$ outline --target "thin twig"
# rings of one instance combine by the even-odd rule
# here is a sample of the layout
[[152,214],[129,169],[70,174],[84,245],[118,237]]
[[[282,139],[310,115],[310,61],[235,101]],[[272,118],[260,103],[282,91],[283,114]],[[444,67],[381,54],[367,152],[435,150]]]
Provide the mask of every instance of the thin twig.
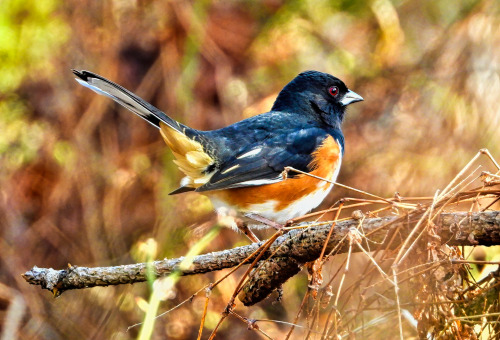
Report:
[[349,186],[333,181],[324,178],[296,169],[292,167],[285,167],[285,171],[293,171],[310,177],[315,178],[319,180],[324,181],[331,184],[353,191],[372,197],[376,198],[392,205],[394,204],[397,205],[397,203],[381,197]]

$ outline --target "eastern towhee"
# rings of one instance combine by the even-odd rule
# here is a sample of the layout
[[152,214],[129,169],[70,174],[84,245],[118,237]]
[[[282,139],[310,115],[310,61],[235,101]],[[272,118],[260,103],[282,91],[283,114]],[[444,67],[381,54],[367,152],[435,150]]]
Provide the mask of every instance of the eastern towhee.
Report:
[[232,125],[213,131],[199,131],[177,122],[155,107],[119,85],[91,72],[73,70],[78,82],[100,94],[106,95],[144,119],[160,130],[161,135],[175,156],[174,161],[185,176],[180,183],[180,187],[170,194],[176,194],[191,191],[199,192],[209,197],[218,213],[234,210],[243,215],[262,222],[269,221],[279,224],[307,213],[318,206],[330,192],[333,184],[302,174],[283,175],[285,167],[291,167],[334,182],[339,172],[344,151],[344,138],[341,127],[347,105],[364,99],[352,91],[339,79],[328,74],[315,71],[302,72],[283,88],[270,111],[241,121]]

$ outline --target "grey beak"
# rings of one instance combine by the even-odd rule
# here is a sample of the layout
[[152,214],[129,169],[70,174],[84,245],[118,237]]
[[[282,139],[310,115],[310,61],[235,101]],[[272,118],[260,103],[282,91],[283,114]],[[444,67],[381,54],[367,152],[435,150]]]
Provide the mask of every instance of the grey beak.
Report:
[[348,90],[348,91],[344,96],[340,102],[342,105],[346,106],[355,102],[363,101],[364,100],[361,96],[354,92],[350,90]]

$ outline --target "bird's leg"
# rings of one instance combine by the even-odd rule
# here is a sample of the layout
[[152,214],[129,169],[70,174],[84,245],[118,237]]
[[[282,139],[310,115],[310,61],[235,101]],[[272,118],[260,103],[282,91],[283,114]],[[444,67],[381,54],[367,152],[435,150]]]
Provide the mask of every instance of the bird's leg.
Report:
[[232,209],[228,209],[224,207],[220,207],[222,208],[217,209],[217,222],[221,225],[229,227],[233,229],[233,230],[237,229],[247,236],[252,242],[260,242],[256,235],[250,230],[247,224],[244,220],[237,216],[236,212]]
[[245,216],[246,217],[255,221],[259,222],[275,229],[280,230],[284,228],[284,225],[281,224],[266,218],[260,215],[253,213],[246,213]]
[[248,237],[251,241],[255,243],[260,242],[260,241],[256,235],[251,231],[246,222],[243,221],[239,219],[236,221],[236,225],[240,231]]

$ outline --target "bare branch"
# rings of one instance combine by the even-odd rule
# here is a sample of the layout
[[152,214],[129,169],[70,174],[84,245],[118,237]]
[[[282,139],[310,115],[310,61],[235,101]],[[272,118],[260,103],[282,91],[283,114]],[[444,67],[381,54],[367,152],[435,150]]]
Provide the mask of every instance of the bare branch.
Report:
[[[272,255],[274,259],[261,273],[269,273],[265,275],[252,275],[251,281],[240,295],[240,299],[248,306],[263,299],[273,290],[299,271],[302,264],[314,260],[320,256],[325,241],[329,233],[331,224],[320,225],[301,229],[295,229],[278,238],[268,250],[263,258],[267,258]],[[71,266],[63,270],[58,270],[34,267],[22,275],[27,282],[49,290],[57,296],[66,290],[142,282],[147,280],[147,271],[145,263],[108,267],[81,267]],[[441,238],[441,242],[450,245],[483,245],[488,246],[500,244],[500,211],[495,211],[473,213],[463,212],[443,213],[435,221],[437,228],[437,235]],[[392,248],[399,246],[408,236],[418,218],[398,217],[390,217],[363,219],[363,230],[368,237],[362,239],[360,245],[365,248],[367,240]],[[199,274],[233,267],[244,261],[250,262],[253,258],[247,258],[261,246],[264,242],[196,256],[191,267],[182,271],[182,275]],[[338,254],[349,250],[349,242],[345,237],[355,228],[359,226],[360,220],[351,219],[337,223],[329,239],[326,250],[326,254],[335,247]],[[178,266],[185,257],[170,259],[152,262],[156,277],[164,276],[179,270]],[[357,247],[353,247],[351,251],[362,251]]]

